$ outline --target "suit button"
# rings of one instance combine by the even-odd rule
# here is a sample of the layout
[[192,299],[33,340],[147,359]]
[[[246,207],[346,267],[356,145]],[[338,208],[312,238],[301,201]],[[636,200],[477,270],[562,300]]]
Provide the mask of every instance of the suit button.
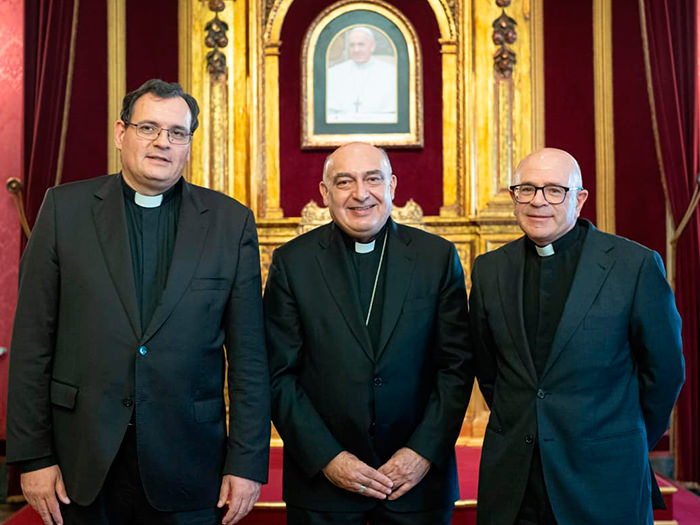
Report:
[[370,432],[370,436],[374,437],[375,433],[376,425],[375,421],[371,422],[369,432]]
[[534,440],[534,439],[533,435],[529,434],[528,433],[525,437],[525,443],[529,445],[533,444]]
[[146,346],[141,346],[140,348],[139,346],[138,352],[141,356],[145,356],[148,352],[148,350]]
[[536,394],[537,398],[542,399],[543,399],[546,397],[546,393],[541,389],[539,389]]
[[126,398],[122,400],[123,407],[124,406],[128,408],[133,406],[133,400],[129,398]]
[[374,377],[373,382],[374,386],[377,387],[381,387],[383,384],[383,380],[381,377],[377,376],[378,377]]

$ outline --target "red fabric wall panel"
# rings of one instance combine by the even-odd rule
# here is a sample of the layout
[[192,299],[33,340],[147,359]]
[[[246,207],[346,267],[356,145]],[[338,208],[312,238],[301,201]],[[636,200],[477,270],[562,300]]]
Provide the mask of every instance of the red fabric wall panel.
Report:
[[641,243],[665,255],[665,204],[655,149],[645,75],[642,39],[640,30],[637,0],[617,0],[612,3],[613,13],[613,86],[616,175],[616,225],[617,233]]
[[596,176],[593,61],[592,0],[545,0],[543,4],[544,14],[545,112],[545,142],[547,146],[561,148],[572,154],[578,161],[582,170],[584,185],[591,193],[581,215],[595,221],[596,214],[595,181]]
[[[23,92],[24,61],[23,56],[23,25],[24,21],[22,0],[8,0],[0,3],[0,35],[2,36],[0,48],[0,158],[2,162],[0,173],[0,181],[4,187],[7,178],[12,177],[22,178]],[[17,281],[20,247],[20,229],[17,211],[11,195],[4,191],[0,191],[0,285],[0,347],[9,348],[17,293]],[[5,439],[8,361],[8,354],[0,356],[0,441]]]
[[[313,199],[321,203],[318,187],[325,158],[332,150],[300,150],[301,127],[300,118],[301,51],[304,34],[315,17],[330,4],[327,0],[297,0],[291,6],[287,14],[281,36],[282,43],[279,70],[280,167],[281,205],[286,216],[299,216],[303,206]],[[427,2],[422,0],[400,1],[391,2],[408,18],[416,30],[420,41],[423,60],[424,98],[424,147],[420,149],[387,149],[398,181],[395,203],[403,206],[406,200],[413,197],[427,215],[437,215],[442,202],[442,102],[441,57],[438,44],[439,32],[434,15]]]
[[62,183],[69,182],[100,176],[106,173],[107,159],[108,122],[113,122],[117,116],[107,114],[107,14],[106,2],[80,2],[78,24],[76,36],[75,57],[70,110],[63,168]]
[[172,0],[126,0],[126,75],[127,91],[135,89],[150,78],[160,78],[169,82],[178,81],[178,12],[177,3]]

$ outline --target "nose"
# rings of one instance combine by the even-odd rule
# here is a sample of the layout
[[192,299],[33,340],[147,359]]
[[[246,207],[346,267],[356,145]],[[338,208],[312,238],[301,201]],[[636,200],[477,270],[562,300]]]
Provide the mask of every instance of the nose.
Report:
[[168,137],[168,131],[165,129],[161,129],[158,134],[153,140],[154,144],[159,147],[166,148],[164,147],[169,147],[170,143]]
[[353,193],[353,198],[359,201],[363,201],[367,199],[369,194],[367,186],[363,180],[359,180],[355,186]]
[[535,194],[533,198],[530,202],[531,205],[538,206],[544,206],[548,204],[544,196],[544,188],[535,188]]

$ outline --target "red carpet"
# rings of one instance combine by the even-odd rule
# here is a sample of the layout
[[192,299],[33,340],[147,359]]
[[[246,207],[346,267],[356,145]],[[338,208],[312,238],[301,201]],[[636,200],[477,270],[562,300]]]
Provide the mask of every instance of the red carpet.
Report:
[[[282,448],[275,448],[271,451],[269,483],[263,487],[260,499],[253,512],[240,523],[246,525],[284,525],[284,505],[282,501]],[[452,523],[456,525],[475,525],[478,472],[480,449],[469,447],[457,447],[457,454],[461,499],[457,503]],[[655,518],[668,524],[687,525],[700,525],[700,497],[660,477],[659,482],[670,510],[655,514]],[[25,507],[9,520],[5,525],[42,525],[41,519],[30,509]]]

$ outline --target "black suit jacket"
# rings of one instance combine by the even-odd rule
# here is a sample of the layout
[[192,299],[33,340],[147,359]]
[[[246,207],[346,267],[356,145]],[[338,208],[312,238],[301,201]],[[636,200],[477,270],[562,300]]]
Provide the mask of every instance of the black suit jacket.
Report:
[[284,469],[284,498],[290,504],[318,510],[345,511],[368,509],[378,502],[337,488],[326,479],[321,469],[342,450],[348,450],[376,469],[401,447],[409,447],[433,463],[426,477],[402,498],[385,504],[397,510],[414,511],[451,505],[458,497],[454,445],[461,426],[472,383],[464,275],[455,247],[445,240],[418,230],[390,223],[386,252],[387,269],[379,348],[373,353],[340,231],[330,223],[291,241],[274,252],[264,299],[273,400],[273,420],[285,442]]
[[658,254],[626,239],[600,232],[590,224],[576,271],[545,369],[538,380],[525,332],[522,295],[525,254],[524,237],[477,258],[473,267],[470,314],[480,387],[491,408],[480,464],[478,524],[513,524],[525,491],[534,440],[538,440],[548,495],[558,523],[652,523],[651,495],[652,475],[648,460],[648,451],[664,433],[684,376],[679,317]]
[[[224,472],[264,482],[267,477],[269,437],[269,384],[262,318],[261,287],[256,230],[252,213],[232,198],[184,182],[177,234],[166,287],[149,326],[140,326],[120,176],[112,175],[52,188],[48,192],[21,262],[19,297],[11,348],[7,435],[8,462],[19,462],[53,455],[61,469],[70,499],[84,506],[96,497],[121,442],[132,413],[135,409],[138,458],[144,487],[151,504],[160,510],[175,511],[215,506]],[[228,361],[230,416],[227,440],[224,397],[224,369]]]

